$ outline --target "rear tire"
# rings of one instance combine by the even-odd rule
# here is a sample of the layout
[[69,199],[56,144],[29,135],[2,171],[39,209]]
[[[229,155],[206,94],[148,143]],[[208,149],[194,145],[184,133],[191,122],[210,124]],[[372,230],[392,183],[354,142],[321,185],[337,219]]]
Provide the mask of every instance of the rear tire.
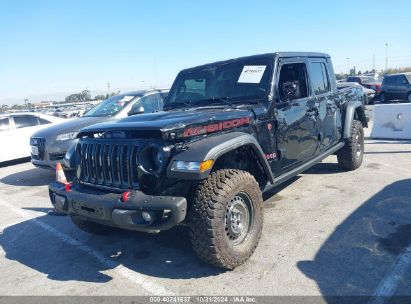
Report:
[[71,220],[76,227],[85,232],[92,234],[101,235],[105,235],[110,233],[112,229],[111,227],[99,224],[89,221],[83,220],[74,215],[70,215]]
[[390,100],[388,100],[386,94],[382,92],[381,91],[379,98],[380,102],[382,103],[386,103]]
[[345,144],[343,148],[340,149],[337,153],[338,164],[342,168],[346,170],[354,170],[360,167],[362,163],[364,151],[364,133],[362,123],[357,120],[353,120],[351,127],[351,137],[345,140]]
[[244,263],[254,252],[261,236],[263,221],[263,199],[259,186],[254,177],[247,172],[239,170],[223,169],[212,173],[194,190],[190,215],[190,238],[194,250],[203,261],[221,268],[232,269]]

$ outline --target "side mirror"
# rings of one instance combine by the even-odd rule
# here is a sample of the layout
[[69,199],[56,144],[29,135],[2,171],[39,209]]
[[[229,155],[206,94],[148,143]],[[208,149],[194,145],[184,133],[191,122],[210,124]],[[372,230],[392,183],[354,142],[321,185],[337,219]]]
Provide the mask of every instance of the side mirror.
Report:
[[140,107],[137,107],[133,109],[133,108],[128,112],[128,116],[131,116],[139,114],[143,114],[144,112],[144,107],[142,106],[138,106]]

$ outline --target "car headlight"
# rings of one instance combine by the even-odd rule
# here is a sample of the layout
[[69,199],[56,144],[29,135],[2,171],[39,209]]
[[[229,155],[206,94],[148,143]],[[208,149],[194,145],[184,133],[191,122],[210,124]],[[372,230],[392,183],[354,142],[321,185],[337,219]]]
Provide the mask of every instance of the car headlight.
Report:
[[57,141],[71,140],[76,138],[79,132],[71,132],[69,133],[59,134],[56,138]]
[[143,170],[150,173],[158,172],[162,170],[165,166],[167,162],[169,155],[169,151],[167,148],[163,148],[155,146],[150,146],[145,148],[140,152],[139,159],[139,163]]
[[180,160],[174,161],[173,165],[171,169],[171,170],[175,171],[192,172],[204,172],[208,170],[213,166],[214,162],[212,159],[205,161],[201,162],[183,161]]

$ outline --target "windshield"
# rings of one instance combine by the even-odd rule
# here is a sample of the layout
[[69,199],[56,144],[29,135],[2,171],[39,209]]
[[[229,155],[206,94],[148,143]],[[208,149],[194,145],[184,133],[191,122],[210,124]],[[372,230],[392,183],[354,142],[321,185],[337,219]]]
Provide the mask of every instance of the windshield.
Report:
[[112,116],[118,113],[119,112],[133,100],[136,96],[130,95],[117,95],[109,98],[103,101],[98,105],[93,108],[84,115],[85,116]]
[[409,84],[411,84],[411,74],[405,74],[405,76],[407,79]]
[[165,110],[181,106],[185,107],[190,106],[205,106],[218,103],[228,104],[237,103],[245,103],[248,101],[263,98],[268,94],[270,87],[270,83],[272,72],[272,60],[266,58],[250,59],[221,64],[212,65],[180,73],[174,82],[164,106]]

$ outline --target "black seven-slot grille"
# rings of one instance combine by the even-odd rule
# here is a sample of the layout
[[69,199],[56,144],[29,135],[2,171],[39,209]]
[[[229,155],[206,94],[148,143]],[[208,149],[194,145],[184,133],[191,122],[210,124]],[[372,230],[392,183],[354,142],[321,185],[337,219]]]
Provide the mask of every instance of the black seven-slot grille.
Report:
[[139,150],[143,147],[142,143],[130,142],[120,142],[111,140],[97,139],[91,139],[89,140],[81,139],[76,148],[77,156],[79,161],[80,170],[77,174],[80,181],[84,183],[113,188],[126,189],[135,189],[138,185],[138,180],[137,171]]

